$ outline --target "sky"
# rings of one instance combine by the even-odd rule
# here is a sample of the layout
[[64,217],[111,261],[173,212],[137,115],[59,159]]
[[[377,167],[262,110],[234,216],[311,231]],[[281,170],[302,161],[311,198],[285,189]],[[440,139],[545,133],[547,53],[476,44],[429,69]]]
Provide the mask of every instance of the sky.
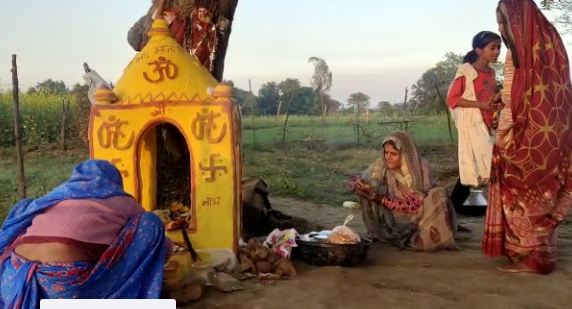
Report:
[[[313,69],[307,58],[314,56],[326,60],[333,74],[332,97],[344,104],[351,93],[360,91],[370,95],[372,104],[384,100],[399,102],[403,100],[404,89],[414,84],[421,74],[442,59],[447,52],[465,53],[470,50],[473,36],[483,30],[498,32],[495,11],[498,0],[351,0],[239,0],[226,57],[224,79],[231,80],[239,87],[247,89],[250,78],[255,94],[261,85],[269,81],[279,82],[289,77],[298,78],[304,86],[309,84]],[[105,0],[89,1],[67,0],[0,0],[0,25],[2,30],[0,48],[0,87],[5,90],[11,88],[11,54],[17,54],[20,85],[22,91],[48,78],[62,80],[68,85],[83,83],[83,63],[86,62],[104,78],[111,81],[119,79],[125,67],[136,54],[126,41],[128,29],[149,9],[150,0]],[[569,37],[564,37],[566,43],[572,42]]]

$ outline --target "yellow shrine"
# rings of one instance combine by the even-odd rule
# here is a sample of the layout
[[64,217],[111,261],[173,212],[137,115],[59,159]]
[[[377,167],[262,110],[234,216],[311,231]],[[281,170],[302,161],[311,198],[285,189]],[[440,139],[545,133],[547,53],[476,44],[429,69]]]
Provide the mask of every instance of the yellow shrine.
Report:
[[[123,176],[125,190],[136,198],[146,210],[152,211],[167,205],[158,205],[157,195],[158,181],[157,173],[158,157],[157,143],[161,133],[154,129],[157,125],[171,124],[178,130],[186,143],[190,170],[181,171],[190,177],[190,214],[188,234],[195,249],[231,249],[236,255],[241,231],[241,168],[240,117],[238,107],[232,97],[232,90],[227,84],[220,83],[173,39],[167,23],[163,18],[155,20],[149,33],[150,39],[148,43],[129,64],[113,90],[106,88],[98,89],[93,96],[96,101],[91,110],[89,137],[91,158],[109,160],[120,170]],[[181,232],[174,231],[166,233],[173,241],[183,242]]]

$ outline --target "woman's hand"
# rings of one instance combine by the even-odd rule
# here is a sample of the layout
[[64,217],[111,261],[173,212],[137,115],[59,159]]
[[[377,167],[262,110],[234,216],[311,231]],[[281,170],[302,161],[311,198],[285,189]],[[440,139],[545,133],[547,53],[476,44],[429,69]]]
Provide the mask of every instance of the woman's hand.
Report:
[[355,194],[360,197],[368,200],[369,201],[377,203],[383,206],[385,206],[386,199],[386,195],[380,195],[376,193],[372,192],[373,191],[373,187],[366,183],[361,179],[358,179],[355,184],[354,191]]
[[366,183],[361,179],[358,179],[355,183],[354,192],[357,196],[371,200],[372,194],[371,196],[372,187]]
[[373,194],[371,201],[375,202],[382,206],[385,206],[386,202],[386,195],[383,195]]
[[501,94],[499,91],[494,97],[493,95],[487,103],[486,101],[486,105],[487,105],[484,109],[492,111],[496,111],[495,112],[503,109],[504,108],[504,104],[502,103]]
[[492,100],[491,101],[485,102],[479,102],[479,109],[483,110],[492,111],[494,112],[500,110],[501,108],[502,103],[493,103]]
[[490,108],[491,110],[496,112],[501,110],[504,109],[505,105],[501,102],[496,102],[498,103],[492,103],[490,104]]
[[457,107],[474,108],[478,108],[482,110],[496,111],[505,106],[502,102],[498,101],[496,96],[492,96],[488,101],[471,101],[463,99],[460,99],[458,103],[457,102]]
[[498,92],[497,94],[492,97],[491,98],[492,103],[501,103],[502,97],[502,96],[501,92]]

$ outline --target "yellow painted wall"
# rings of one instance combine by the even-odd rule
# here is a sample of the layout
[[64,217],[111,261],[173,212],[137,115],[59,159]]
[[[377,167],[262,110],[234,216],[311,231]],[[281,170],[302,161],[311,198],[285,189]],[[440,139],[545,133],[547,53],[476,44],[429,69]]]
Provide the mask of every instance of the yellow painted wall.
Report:
[[[241,182],[240,161],[240,150],[234,140],[235,127],[239,124],[233,123],[231,106],[207,104],[197,104],[197,101],[166,108],[164,116],[150,117],[157,108],[146,107],[124,109],[120,106],[96,106],[94,109],[99,116],[93,116],[92,151],[92,158],[106,159],[114,163],[123,174],[125,190],[137,198],[147,210],[151,211],[157,208],[156,202],[156,162],[155,133],[152,129],[157,123],[168,122],[180,128],[190,146],[191,160],[191,208],[193,217],[190,238],[195,248],[234,248],[235,239],[240,233],[240,186]],[[214,115],[213,123],[217,128],[210,131],[205,128],[201,137],[201,127],[206,128],[208,121],[203,115]],[[180,232],[175,232],[174,238],[181,241]]]
[[[218,83],[206,69],[174,40],[165,20],[157,19],[153,23],[148,44],[130,62],[113,90],[100,88],[93,97],[98,101],[92,108],[90,128],[90,149],[92,158],[109,160],[122,172],[125,190],[131,194],[149,211],[168,205],[156,205],[157,182],[156,167],[157,154],[154,125],[167,122],[177,126],[185,138],[189,147],[191,166],[191,217],[189,235],[195,249],[230,249],[236,252],[241,231],[241,178],[240,119],[237,105],[232,99],[232,89],[227,85]],[[175,241],[183,241],[180,231],[168,234]]]

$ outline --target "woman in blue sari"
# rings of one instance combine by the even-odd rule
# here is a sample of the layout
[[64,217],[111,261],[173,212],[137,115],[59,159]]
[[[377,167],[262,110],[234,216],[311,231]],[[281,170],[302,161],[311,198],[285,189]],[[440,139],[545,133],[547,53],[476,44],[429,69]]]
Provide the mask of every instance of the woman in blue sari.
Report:
[[108,161],[90,160],[76,166],[70,179],[42,198],[21,200],[11,211],[0,230],[0,309],[39,309],[40,299],[69,298],[94,299],[148,299],[159,298],[162,287],[165,261],[172,244],[165,236],[163,222],[155,215],[146,211],[124,190],[120,172]]

